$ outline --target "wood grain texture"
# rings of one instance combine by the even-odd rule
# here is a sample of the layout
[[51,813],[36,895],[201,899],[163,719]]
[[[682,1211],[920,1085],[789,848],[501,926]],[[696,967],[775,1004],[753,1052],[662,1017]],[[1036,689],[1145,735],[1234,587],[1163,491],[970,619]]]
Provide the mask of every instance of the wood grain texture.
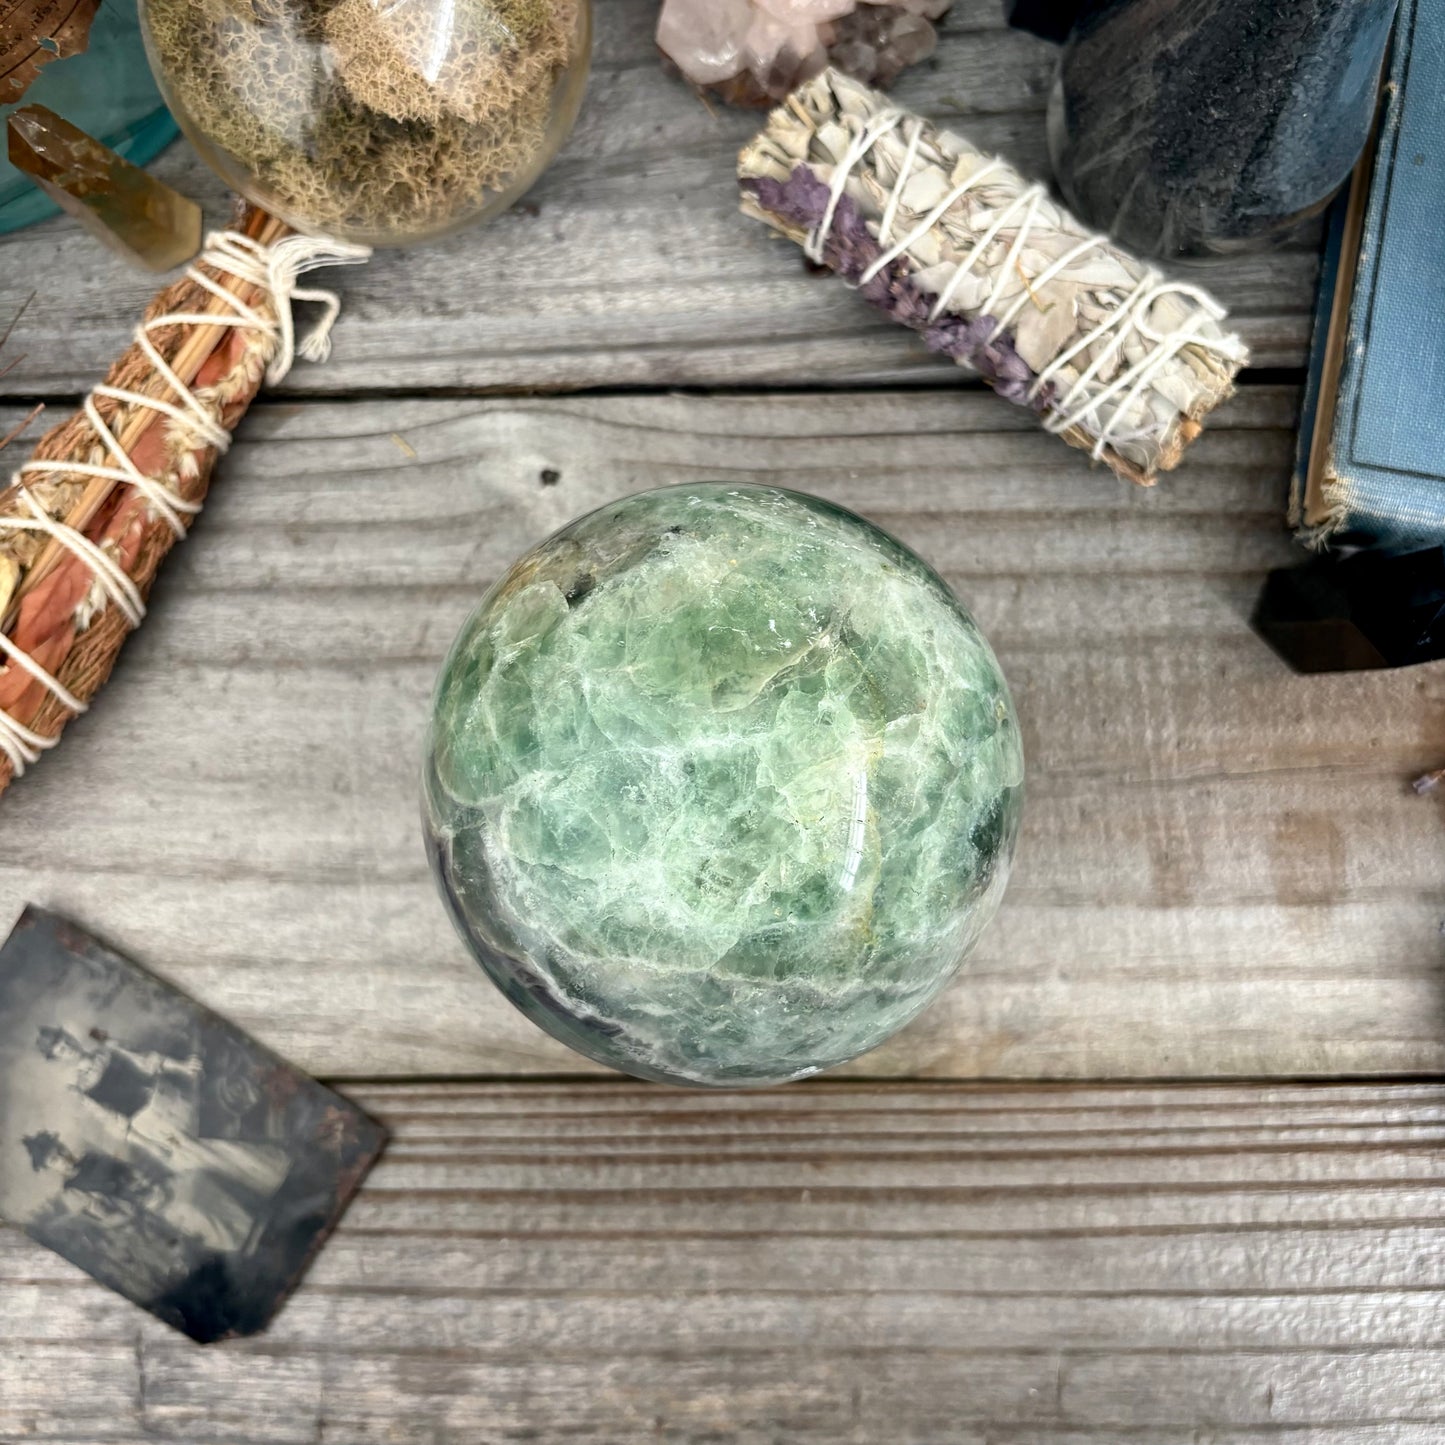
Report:
[[298,1294],[266,1338],[198,1350],[14,1232],[0,1233],[0,1440],[217,1445],[482,1445],[558,1441],[719,1445],[1436,1445],[1445,1419],[1445,1087],[1112,1089],[808,1086],[748,1097],[601,1084],[564,1087],[366,1087],[358,1098],[393,1125],[395,1142]]
[[338,1077],[547,1074],[588,1067],[514,1014],[456,943],[425,871],[418,824],[417,765],[431,682],[452,635],[483,590],[522,550],[568,519],[630,489],[701,477],[781,480],[862,511],[919,549],[975,608],[1018,697],[1030,771],[1025,830],[1009,901],[967,970],[922,1020],[855,1070],[883,1076],[1113,1078],[1414,1072],[1445,1067],[1440,921],[1445,909],[1445,817],[1407,781],[1439,758],[1445,730],[1445,667],[1319,679],[1293,678],[1246,626],[1263,570],[1292,556],[1280,518],[1295,399],[1292,390],[1251,387],[1233,402],[1178,475],[1151,493],[1120,484],[982,392],[355,402],[263,406],[251,416],[194,535],[161,580],[153,612],[94,711],[4,800],[0,918],[30,899],[76,917],[311,1071]]
[[[586,106],[570,145],[523,206],[486,228],[421,248],[379,255],[369,267],[333,274],[347,306],[330,363],[296,368],[286,388],[312,394],[429,388],[526,390],[664,385],[779,386],[912,381],[957,385],[959,373],[831,281],[807,275],[796,251],[738,213],[734,157],[762,115],[706,106],[662,70],[653,39],[658,0],[597,0],[597,59]],[[7,318],[33,288],[40,293],[16,332],[12,353],[26,358],[6,382],[7,396],[73,394],[92,385],[128,339],[154,284],[105,254],[70,222],[58,221],[0,239],[0,317]],[[1001,152],[1029,173],[1047,173],[1044,109],[1057,52],[1043,40],[1004,28],[1000,0],[956,0],[936,63],[904,78],[898,98]],[[1317,262],[1312,249],[1298,246],[1199,273],[1230,307],[1260,366],[1299,365],[1307,345]],[[225,192],[183,143],[156,167],[165,180],[203,201],[213,223],[226,218]]]

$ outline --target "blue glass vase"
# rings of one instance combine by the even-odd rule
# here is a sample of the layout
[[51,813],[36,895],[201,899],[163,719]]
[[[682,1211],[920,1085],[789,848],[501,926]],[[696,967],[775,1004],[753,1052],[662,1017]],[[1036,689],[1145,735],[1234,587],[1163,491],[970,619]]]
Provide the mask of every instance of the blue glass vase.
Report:
[[[148,163],[177,135],[177,129],[158,92],[145,55],[135,0],[105,0],[96,14],[86,52],[49,63],[18,103],[0,107],[0,125],[19,104],[42,103],[139,166]],[[0,145],[0,233],[13,231],[56,213],[57,207],[24,175],[11,166]]]

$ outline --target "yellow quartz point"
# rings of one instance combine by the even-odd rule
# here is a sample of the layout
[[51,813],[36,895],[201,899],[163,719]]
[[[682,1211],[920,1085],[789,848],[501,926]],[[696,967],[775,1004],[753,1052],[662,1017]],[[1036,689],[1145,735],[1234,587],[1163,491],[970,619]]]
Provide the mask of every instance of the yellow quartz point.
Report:
[[140,266],[163,273],[193,257],[201,247],[202,213],[195,203],[147,174],[44,106],[31,104],[14,111],[8,119],[8,154],[12,165],[26,174],[62,208],[107,245]]

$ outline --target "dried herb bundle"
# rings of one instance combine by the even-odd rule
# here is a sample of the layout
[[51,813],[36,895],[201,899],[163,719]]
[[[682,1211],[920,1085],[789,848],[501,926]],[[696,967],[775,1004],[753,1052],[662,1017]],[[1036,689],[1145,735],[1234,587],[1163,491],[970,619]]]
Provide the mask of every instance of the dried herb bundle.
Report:
[[1143,485],[1176,465],[1207,414],[1228,396],[1248,352],[1221,324],[1224,311],[1194,286],[1167,282],[1146,264],[1093,233],[1007,164],[891,105],[885,97],[831,69],[799,89],[739,158],[744,210],[800,244],[895,320],[920,332],[930,348],[977,372],[1007,399],[1032,408],[1048,428]]
[[[188,275],[156,296],[145,317],[158,323],[147,335],[165,365],[195,399],[195,412],[178,405],[178,391],[136,343],[109,369],[106,386],[163,403],[168,411],[96,392],[90,403],[139,472],[179,502],[174,526],[145,488],[83,470],[115,468],[116,460],[83,409],[42,436],[30,461],[63,463],[55,470],[23,470],[0,496],[0,634],[7,643],[0,671],[0,790],[56,740],[75,711],[46,681],[25,668],[17,653],[42,669],[82,706],[102,687],[138,614],[115,599],[146,598],[160,563],[203,500],[217,455],[291,337],[288,302],[297,273],[314,265],[361,259],[364,253],[353,247],[339,253],[300,238],[307,254],[290,257],[291,271],[266,273],[264,283],[202,259],[197,268],[222,295]],[[285,226],[254,208],[240,225],[241,236],[275,259]],[[245,325],[222,325],[222,317],[250,317]]]

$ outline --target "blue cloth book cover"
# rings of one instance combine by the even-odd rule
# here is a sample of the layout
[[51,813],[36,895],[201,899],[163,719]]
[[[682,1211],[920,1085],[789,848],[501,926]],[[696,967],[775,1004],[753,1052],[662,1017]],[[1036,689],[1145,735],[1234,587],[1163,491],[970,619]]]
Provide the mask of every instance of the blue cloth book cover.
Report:
[[1336,274],[1336,265],[1351,266],[1348,209],[1337,215],[1330,242],[1341,262],[1327,252],[1305,415],[1306,453],[1296,476],[1291,509],[1307,541],[1370,540],[1395,548],[1445,541],[1445,168],[1445,5],[1435,0],[1402,0],[1375,161],[1363,213],[1353,274]]

